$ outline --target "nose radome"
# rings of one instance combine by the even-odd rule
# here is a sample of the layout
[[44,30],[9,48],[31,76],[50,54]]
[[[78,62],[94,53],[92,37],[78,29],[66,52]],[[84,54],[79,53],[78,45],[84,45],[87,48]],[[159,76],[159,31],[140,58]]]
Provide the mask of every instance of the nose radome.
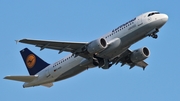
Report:
[[168,15],[167,14],[163,14],[162,16],[162,20],[165,24],[166,23],[168,19]]

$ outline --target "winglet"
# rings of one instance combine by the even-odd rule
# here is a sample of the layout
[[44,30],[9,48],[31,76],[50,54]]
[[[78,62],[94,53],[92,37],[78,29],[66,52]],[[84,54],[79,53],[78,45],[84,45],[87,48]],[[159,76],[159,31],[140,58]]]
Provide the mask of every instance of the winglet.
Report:
[[20,41],[19,40],[15,40],[16,44]]

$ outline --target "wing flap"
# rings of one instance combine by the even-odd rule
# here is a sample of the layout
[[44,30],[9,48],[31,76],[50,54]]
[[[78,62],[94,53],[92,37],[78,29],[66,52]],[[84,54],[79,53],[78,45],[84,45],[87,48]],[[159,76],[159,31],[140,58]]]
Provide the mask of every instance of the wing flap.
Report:
[[30,76],[7,76],[3,78],[5,79],[17,81],[26,82],[30,82],[37,78],[39,76],[32,75]]

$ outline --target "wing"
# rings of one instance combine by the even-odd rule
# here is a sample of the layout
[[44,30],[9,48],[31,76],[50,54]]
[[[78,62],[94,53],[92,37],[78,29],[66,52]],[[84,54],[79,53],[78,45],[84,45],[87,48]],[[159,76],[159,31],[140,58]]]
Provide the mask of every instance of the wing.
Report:
[[120,63],[118,62],[122,63],[121,66],[125,65],[126,64],[130,66],[130,69],[134,67],[135,66],[137,66],[143,68],[143,71],[145,69],[148,64],[144,61],[140,61],[136,63],[134,63],[130,61],[129,62],[129,58],[132,53],[132,51],[128,49],[118,57],[112,60],[113,64],[115,63],[116,64]]
[[58,52],[60,53],[64,51],[74,53],[80,52],[83,47],[89,43],[85,42],[64,42],[49,40],[41,40],[25,39],[20,39],[22,40],[17,40],[17,42],[19,42],[29,44],[37,46],[35,47],[40,47],[40,50],[43,50],[45,48],[52,49],[60,51]]
[[39,76],[32,75],[30,76],[7,76],[3,78],[6,79],[18,81],[25,82],[30,82],[37,78]]

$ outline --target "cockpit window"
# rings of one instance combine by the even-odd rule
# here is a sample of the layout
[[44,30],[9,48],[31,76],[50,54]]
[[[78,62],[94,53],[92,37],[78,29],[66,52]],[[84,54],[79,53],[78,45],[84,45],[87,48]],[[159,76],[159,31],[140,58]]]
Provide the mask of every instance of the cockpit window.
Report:
[[153,15],[156,14],[161,14],[158,12],[152,12],[154,13],[150,13],[149,12],[148,17]]

